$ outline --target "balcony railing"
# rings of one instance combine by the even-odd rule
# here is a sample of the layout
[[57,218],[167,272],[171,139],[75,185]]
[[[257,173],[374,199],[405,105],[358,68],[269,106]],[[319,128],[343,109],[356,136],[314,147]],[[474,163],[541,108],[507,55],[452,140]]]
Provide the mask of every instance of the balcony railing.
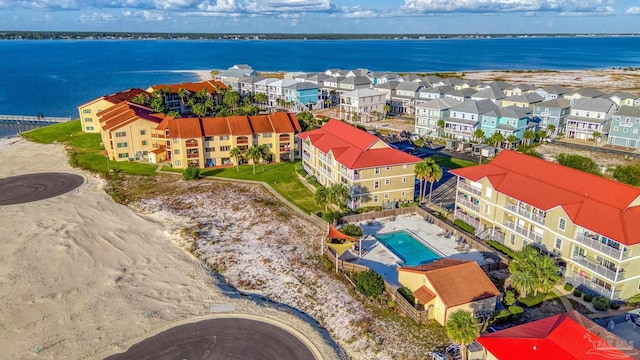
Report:
[[522,216],[526,217],[526,218],[534,221],[539,224],[544,225],[544,222],[545,218],[535,214],[530,210],[528,210],[518,206],[517,204],[507,203],[505,207],[507,209]]
[[476,212],[479,212],[480,206],[480,205],[473,202],[461,196],[458,196],[456,200],[458,204],[459,204],[463,206]]
[[503,225],[512,230],[522,235],[523,235],[537,243],[541,243],[542,241],[542,235],[539,234],[524,227],[520,225],[516,225],[516,223],[512,221],[504,219],[506,220],[503,221]]
[[197,153],[193,153],[191,154],[187,154],[186,157],[189,158],[198,158],[199,156],[199,154]]
[[620,269],[620,273],[616,274],[616,271],[606,267],[584,256],[574,254],[571,258],[571,260],[578,264],[607,278],[613,281],[618,281],[623,280],[623,269]]
[[468,184],[463,182],[459,182],[458,184],[458,188],[470,193],[480,196],[481,194],[481,190],[472,186]]
[[505,234],[495,229],[493,233],[489,238],[494,240],[502,244],[504,244]]
[[575,241],[581,244],[586,245],[589,249],[597,251],[601,253],[609,256],[616,259],[620,259],[628,257],[627,251],[614,248],[606,244],[594,239],[583,234],[578,234],[575,239]]
[[578,274],[571,272],[568,269],[565,273],[565,281],[577,287],[581,285],[605,297],[610,299],[619,300],[619,296],[614,293],[612,298],[612,291],[591,281],[588,279],[582,277]]
[[477,229],[479,227],[480,223],[477,219],[473,218],[470,216],[461,212],[462,211],[456,211],[455,216],[456,219],[459,219],[472,226]]

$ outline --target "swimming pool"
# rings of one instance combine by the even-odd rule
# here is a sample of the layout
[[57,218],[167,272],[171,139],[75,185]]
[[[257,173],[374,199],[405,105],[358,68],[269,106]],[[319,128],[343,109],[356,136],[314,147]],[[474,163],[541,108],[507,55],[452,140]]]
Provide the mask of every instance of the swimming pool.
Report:
[[375,238],[394,254],[403,261],[404,265],[415,266],[433,261],[441,258],[422,243],[411,236],[411,235],[404,231],[399,231],[390,233],[373,235]]

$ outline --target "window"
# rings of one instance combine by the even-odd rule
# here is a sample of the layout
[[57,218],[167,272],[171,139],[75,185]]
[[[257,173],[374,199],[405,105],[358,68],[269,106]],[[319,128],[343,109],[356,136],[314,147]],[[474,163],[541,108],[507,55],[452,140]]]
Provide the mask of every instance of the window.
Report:
[[402,183],[406,183],[407,181],[407,177],[402,177]]
[[116,132],[115,135],[117,137],[124,137],[126,136],[126,132]]
[[490,212],[490,206],[487,204],[484,205],[484,210],[485,214],[489,214]]
[[492,188],[488,187],[487,187],[485,191],[485,196],[489,198],[493,197],[492,196]]
[[91,109],[83,109],[83,114],[91,114]]
[[181,165],[181,161],[179,160],[175,160],[175,164],[176,166],[180,166]]
[[180,149],[175,149],[174,152],[175,155],[180,155]]
[[205,147],[205,152],[215,152],[215,148],[211,147],[207,147],[206,149]]
[[384,195],[384,199],[389,199],[389,193],[385,193]]
[[214,141],[215,137],[209,136],[207,137],[205,137],[205,141]]
[[223,136],[219,136],[219,140],[223,141],[224,140],[229,140],[229,136],[227,135],[221,135]]
[[94,130],[94,127],[92,126],[88,126],[87,125],[86,130],[90,131]]
[[374,174],[377,175],[379,175],[381,170],[379,167],[376,167],[374,170]]
[[142,143],[143,146],[146,146],[147,145],[147,141],[145,140],[143,140]]
[[390,185],[390,179],[385,179],[384,182],[385,180],[385,185]]
[[392,167],[390,166],[386,166],[386,171],[390,171]]
[[272,133],[264,133],[263,136],[265,138],[270,138],[272,137]]
[[628,128],[624,128],[622,129],[624,133],[627,133],[629,129]]
[[90,118],[84,118],[84,121],[87,122],[92,122],[93,121],[92,118],[88,117]]
[[375,194],[373,196],[373,201],[374,203],[378,203],[379,201],[379,195]]
[[118,158],[128,158],[128,153],[120,153],[119,155],[118,153]]
[[564,218],[560,218],[559,220],[558,227],[559,229],[564,231],[566,227],[566,220]]
[[377,179],[375,182],[374,180],[374,189],[379,189],[380,187],[380,183]]
[[172,142],[175,144],[179,143],[179,138],[174,138],[173,137]]
[[510,234],[509,244],[512,246],[515,246],[515,241],[516,237],[515,234]]
[[405,163],[403,166],[403,169],[407,169],[408,167],[407,163],[406,165]]
[[140,130],[140,135],[146,135],[146,130]]
[[619,127],[618,126],[614,126],[613,130],[616,131],[620,130],[619,129]]
[[117,143],[117,147],[120,148],[125,148],[127,147],[127,143],[125,142],[121,142],[123,143]]
[[638,131],[638,129],[633,129],[632,133],[633,131],[633,134],[638,134],[639,129]]
[[406,192],[404,191],[401,192],[401,197],[404,198],[406,197]]
[[558,238],[555,239],[554,248],[560,250],[562,245],[562,239]]
[[230,146],[220,146],[220,151],[230,151]]

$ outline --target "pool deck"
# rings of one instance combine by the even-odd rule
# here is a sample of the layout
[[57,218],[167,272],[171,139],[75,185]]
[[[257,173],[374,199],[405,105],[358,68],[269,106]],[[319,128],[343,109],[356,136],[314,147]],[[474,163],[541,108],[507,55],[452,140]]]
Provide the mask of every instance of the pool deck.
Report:
[[374,235],[401,231],[405,231],[443,258],[449,258],[476,261],[480,266],[485,264],[484,256],[478,251],[469,248],[462,250],[456,240],[457,234],[445,238],[445,230],[426,221],[418,215],[410,214],[388,218],[371,220],[356,223],[363,228],[364,237],[362,241],[363,256],[359,260],[357,251],[351,250],[341,256],[341,259],[366,266],[382,275],[390,285],[399,287],[397,272],[397,268],[402,266],[402,261],[384,246],[375,239]]

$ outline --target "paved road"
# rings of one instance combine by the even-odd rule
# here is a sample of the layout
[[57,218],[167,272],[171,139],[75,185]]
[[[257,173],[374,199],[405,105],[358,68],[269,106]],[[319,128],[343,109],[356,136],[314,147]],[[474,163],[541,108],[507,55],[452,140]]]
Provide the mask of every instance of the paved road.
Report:
[[66,173],[58,173],[52,172],[50,173],[43,173],[29,174],[0,179],[0,205],[10,205],[31,202],[49,198],[64,194],[78,187],[84,183],[84,178],[77,175]]
[[222,318],[201,321],[172,328],[132,346],[124,353],[113,355],[104,360],[172,360],[176,359],[201,360],[238,360],[242,359],[253,360],[311,360],[316,359],[303,342],[282,328],[260,321],[241,318]]

